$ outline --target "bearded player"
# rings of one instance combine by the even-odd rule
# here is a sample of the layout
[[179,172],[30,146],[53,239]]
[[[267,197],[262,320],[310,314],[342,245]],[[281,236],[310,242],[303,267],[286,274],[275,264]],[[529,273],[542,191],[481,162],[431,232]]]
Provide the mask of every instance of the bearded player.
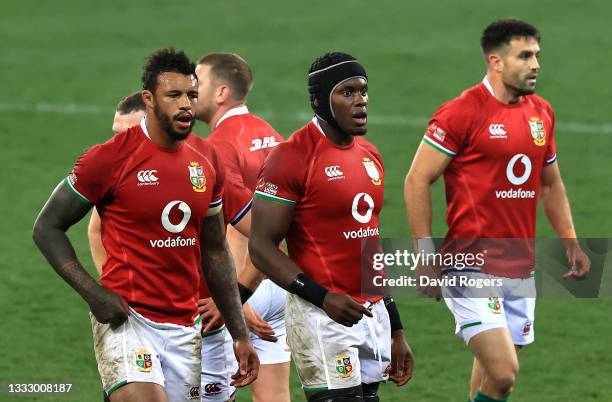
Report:
[[[483,81],[440,107],[431,119],[423,140],[416,153],[405,183],[405,198],[412,236],[422,242],[431,236],[431,206],[430,185],[444,173],[447,203],[448,239],[476,239],[491,238],[506,239],[506,244],[520,244],[515,239],[534,239],[536,234],[535,227],[537,202],[540,197],[548,219],[565,246],[570,268],[563,278],[583,279],[587,274],[591,263],[577,242],[569,203],[559,169],[555,146],[554,113],[549,103],[534,93],[539,72],[540,34],[536,28],[525,22],[513,20],[499,20],[488,26],[480,39],[487,65],[487,72]],[[469,297],[471,289],[443,288],[445,300],[456,321],[456,334],[463,339],[474,356],[469,400],[480,402],[506,401],[518,375],[518,350],[534,341],[535,284],[532,274],[534,263],[528,252],[511,256],[512,266],[501,264],[484,265],[480,272],[459,272],[454,269],[445,270],[445,276],[469,275],[488,278],[504,278],[503,287],[496,297]],[[520,296],[512,289],[527,289],[527,297]],[[435,288],[423,291],[435,294]]]
[[[356,59],[346,53],[328,53],[318,58],[310,67],[308,85],[312,107],[316,115],[309,123],[272,151],[266,160],[259,178],[253,205],[253,221],[249,249],[256,267],[289,292],[285,314],[288,339],[303,388],[309,401],[378,401],[378,385],[389,376],[400,385],[406,383],[412,375],[412,355],[405,339],[395,303],[382,301],[382,296],[368,300],[361,295],[361,240],[378,239],[379,214],[383,203],[384,171],[380,155],[374,146],[363,139],[367,127],[368,84],[365,69]],[[286,238],[289,256],[278,250],[278,244]]]
[[[224,225],[220,215],[225,171],[213,149],[190,132],[194,123],[193,104],[197,99],[197,83],[194,66],[184,53],[162,48],[148,57],[143,76],[143,96],[146,106],[146,116],[140,124],[85,152],[66,179],[58,185],[37,218],[33,235],[36,244],[59,275],[79,293],[90,306],[96,356],[104,389],[112,401],[188,401],[199,397],[200,351],[199,317],[197,307],[199,271],[205,276],[235,341],[235,351],[241,367],[234,377],[236,385],[247,385],[257,377],[258,360],[249,340],[240,304],[233,263],[225,241]],[[65,232],[71,226],[83,218],[94,204],[101,216],[103,240],[107,255],[99,285],[82,267]],[[139,173],[156,169],[156,175],[144,184],[138,180]]]
[[[199,84],[199,98],[196,108],[196,117],[205,122],[213,129],[207,138],[223,158],[228,181],[254,192],[258,174],[265,159],[271,150],[283,140],[270,124],[249,112],[246,104],[253,80],[251,68],[239,55],[231,53],[211,53],[199,58],[196,68]],[[284,315],[286,291],[267,279],[263,279],[253,267],[247,251],[247,238],[242,230],[228,227],[228,242],[236,263],[240,282],[256,286],[241,287],[241,294],[248,303],[245,307],[245,314],[252,332],[251,338],[261,363],[258,378],[252,385],[254,402],[289,402],[289,388],[290,352],[286,342]],[[218,388],[209,393],[204,390],[201,400],[212,401],[225,401],[235,390],[228,386],[228,376],[236,362],[232,354],[223,355],[223,351],[232,350],[226,346],[231,340],[220,328],[203,334],[203,350],[202,386],[206,389],[207,384],[219,384]],[[213,302],[202,293],[201,308],[204,317],[214,317],[216,309]],[[233,223],[236,219],[230,219],[227,223]],[[253,295],[248,292],[256,288]]]

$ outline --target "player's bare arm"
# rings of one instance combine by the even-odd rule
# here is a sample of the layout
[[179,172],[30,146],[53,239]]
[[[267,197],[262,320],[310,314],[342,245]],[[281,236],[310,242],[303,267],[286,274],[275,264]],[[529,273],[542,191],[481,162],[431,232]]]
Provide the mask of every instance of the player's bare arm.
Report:
[[585,279],[590,269],[591,264],[589,258],[582,250],[577,240],[569,202],[563,181],[559,169],[558,163],[552,163],[544,168],[542,173],[541,190],[541,199],[544,210],[551,225],[554,230],[561,239],[565,247],[569,265],[569,271],[563,275],[563,279],[573,279],[578,280]]
[[70,286],[74,288],[89,305],[92,313],[99,322],[118,326],[127,319],[127,304],[120,296],[107,290],[97,283],[93,277],[86,271],[78,260],[73,247],[66,233],[70,227],[81,220],[91,208],[93,204],[86,204],[70,191],[64,183],[60,183],[55,189],[36,219],[33,231],[33,238],[37,246],[53,268]]
[[[404,185],[404,197],[409,226],[414,243],[415,251],[427,245],[419,244],[417,240],[432,237],[432,204],[430,187],[442,174],[452,159],[448,156],[421,142],[417,150],[410,169],[406,177]],[[419,265],[416,272],[416,276],[439,277],[439,272],[432,267]],[[417,286],[417,290],[428,297],[440,297],[439,287],[425,287]]]
[[201,235],[201,243],[206,245],[202,250],[202,270],[212,296],[218,308],[221,312],[227,327],[234,340],[234,347],[239,366],[237,373],[233,377],[232,385],[238,387],[249,385],[256,379],[259,368],[259,361],[249,339],[247,329],[242,310],[237,283],[236,274],[233,261],[226,243],[222,212],[204,219]]
[[96,209],[93,209],[91,215],[88,225],[87,233],[93,262],[99,275],[102,275],[102,267],[107,257],[106,252],[103,246],[101,238],[101,219]]
[[331,319],[345,326],[351,326],[357,323],[364,315],[371,317],[372,313],[348,295],[331,292],[304,275],[301,269],[286,255],[279,250],[278,246],[285,236],[293,219],[294,207],[272,201],[259,198],[255,198],[253,202],[252,232],[249,243],[249,251],[255,266],[278,285],[323,309]]

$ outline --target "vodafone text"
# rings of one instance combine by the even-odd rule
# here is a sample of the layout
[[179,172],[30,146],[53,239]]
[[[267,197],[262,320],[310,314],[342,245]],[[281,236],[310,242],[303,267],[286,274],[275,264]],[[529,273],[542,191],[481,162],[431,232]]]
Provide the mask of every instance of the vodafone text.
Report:
[[188,238],[184,238],[180,236],[174,237],[176,238],[168,237],[164,239],[149,240],[151,247],[156,248],[164,248],[185,247],[192,247],[196,245],[196,237]]

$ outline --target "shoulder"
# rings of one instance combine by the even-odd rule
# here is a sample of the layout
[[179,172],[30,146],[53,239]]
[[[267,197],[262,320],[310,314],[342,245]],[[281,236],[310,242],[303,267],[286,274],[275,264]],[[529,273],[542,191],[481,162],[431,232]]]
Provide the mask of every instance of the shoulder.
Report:
[[108,164],[116,166],[121,164],[125,160],[131,157],[136,150],[144,143],[144,135],[138,126],[134,126],[123,132],[116,134],[104,143],[96,145],[90,148],[82,155],[81,159],[90,160],[95,160],[97,164],[102,164],[101,166]]
[[382,157],[378,149],[375,145],[364,138],[362,137],[355,137],[356,145],[367,152],[369,154],[375,159],[382,165],[383,164],[382,159]]
[[534,107],[539,110],[547,114],[552,118],[554,115],[554,111],[551,105],[547,100],[540,96],[536,94],[526,95],[526,101]]
[[265,135],[269,136],[273,136],[280,140],[283,140],[283,138],[274,128],[271,124],[262,118],[256,115],[252,114],[248,114],[250,120],[255,127],[263,131],[264,131]]
[[458,96],[443,103],[436,112],[437,115],[443,112],[455,114],[459,113],[463,114],[478,110],[479,107],[483,106],[486,102],[486,97],[482,90],[481,83],[465,90]]

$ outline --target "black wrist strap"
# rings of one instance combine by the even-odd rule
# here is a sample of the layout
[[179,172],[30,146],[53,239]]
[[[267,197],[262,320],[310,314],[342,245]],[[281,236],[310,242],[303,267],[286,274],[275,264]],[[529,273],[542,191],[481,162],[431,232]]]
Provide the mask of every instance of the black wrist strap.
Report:
[[300,273],[292,280],[290,287],[290,292],[296,295],[322,309],[324,299],[329,290],[327,289],[302,273]]
[[391,332],[403,329],[403,327],[398,309],[394,300],[391,296],[386,296],[383,300],[386,308],[389,315],[390,322]]
[[249,298],[253,295],[254,292],[253,292],[242,284],[238,283],[239,292],[242,305],[243,304],[245,304]]

